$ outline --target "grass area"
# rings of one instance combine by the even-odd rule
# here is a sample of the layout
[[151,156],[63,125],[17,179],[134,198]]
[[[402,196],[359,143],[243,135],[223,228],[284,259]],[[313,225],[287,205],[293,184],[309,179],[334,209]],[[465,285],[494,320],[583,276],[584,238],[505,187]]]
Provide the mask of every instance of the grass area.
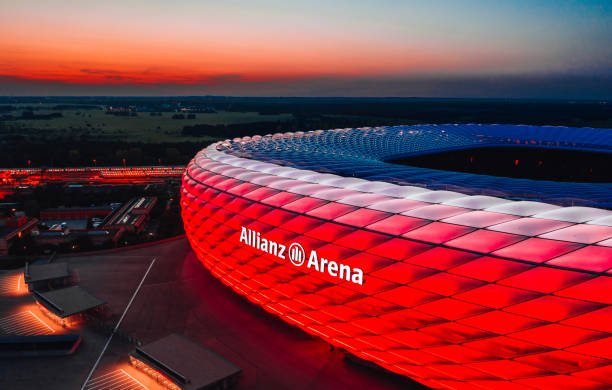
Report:
[[[50,119],[12,120],[4,122],[6,131],[10,133],[24,135],[30,138],[45,139],[52,139],[69,136],[79,140],[85,138],[93,140],[158,143],[172,142],[195,141],[199,142],[206,141],[206,137],[187,137],[180,135],[183,127],[189,125],[203,124],[216,125],[221,124],[225,125],[268,121],[287,121],[293,118],[292,114],[261,115],[257,112],[237,112],[221,111],[214,113],[195,113],[195,119],[171,119],[175,112],[164,112],[159,116],[151,116],[149,112],[140,112],[135,116],[119,116],[106,114],[102,108],[98,110],[56,110],[50,109],[52,105],[36,105],[36,115],[50,114],[56,112],[61,112],[63,117]],[[8,113],[17,116],[21,115],[22,107],[33,105],[16,105],[17,110]]]

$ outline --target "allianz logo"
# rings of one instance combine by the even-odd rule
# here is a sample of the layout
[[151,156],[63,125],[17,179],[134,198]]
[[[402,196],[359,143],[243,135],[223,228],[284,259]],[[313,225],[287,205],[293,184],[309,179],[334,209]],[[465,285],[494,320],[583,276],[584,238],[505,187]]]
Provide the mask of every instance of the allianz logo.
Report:
[[333,277],[346,280],[356,284],[363,285],[363,280],[364,272],[359,268],[354,268],[336,261],[327,259],[322,257],[320,259],[315,250],[311,250],[307,257],[305,251],[301,244],[294,242],[287,246],[261,236],[260,232],[243,227],[241,227],[241,232],[239,242],[284,260],[288,257],[291,263],[297,267],[302,267],[305,263],[307,268],[313,268],[319,272],[326,273]]

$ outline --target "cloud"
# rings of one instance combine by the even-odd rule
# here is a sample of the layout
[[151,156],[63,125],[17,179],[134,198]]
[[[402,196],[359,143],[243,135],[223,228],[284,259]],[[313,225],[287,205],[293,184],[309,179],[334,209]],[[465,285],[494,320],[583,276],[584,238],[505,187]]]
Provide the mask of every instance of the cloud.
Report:
[[119,74],[120,72],[115,70],[107,69],[93,69],[86,68],[78,70],[82,73],[91,74]]

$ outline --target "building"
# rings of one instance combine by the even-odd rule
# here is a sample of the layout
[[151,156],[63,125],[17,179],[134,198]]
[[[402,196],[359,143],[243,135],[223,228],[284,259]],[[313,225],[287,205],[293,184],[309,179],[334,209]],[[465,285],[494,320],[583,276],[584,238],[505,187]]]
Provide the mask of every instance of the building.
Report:
[[81,336],[77,334],[53,334],[49,335],[21,336],[17,335],[0,337],[0,358],[7,359],[29,357],[42,357],[72,355],[75,352],[82,342]]
[[13,217],[0,220],[0,255],[8,255],[10,248],[15,240],[30,234],[37,225],[38,219],[34,218],[18,217]]
[[111,243],[115,246],[126,232],[139,234],[146,228],[150,218],[150,214],[157,201],[157,197],[136,197],[123,204],[119,203],[107,206],[99,206],[79,208],[57,208],[41,211],[42,222],[46,225],[46,230],[37,231],[34,236],[37,245],[50,248],[65,247],[78,244],[75,242],[80,238],[85,238],[94,246],[103,246]]
[[[612,386],[612,307],[612,211],[603,208],[612,204],[612,182],[580,183],[507,178],[396,165],[385,162],[395,157],[458,148],[519,144],[551,148],[593,150],[609,154],[612,149],[611,130],[518,126],[454,125],[424,125],[289,133],[240,138],[216,143],[199,152],[187,167],[182,186],[182,214],[188,239],[202,264],[219,280],[266,311],[352,355],[435,388],[464,388],[468,387],[603,388]],[[566,199],[580,199],[598,207],[567,206]]]
[[79,207],[71,207],[53,208],[42,210],[40,213],[41,220],[85,220],[96,217],[103,218],[110,214],[115,210],[109,205],[107,206]]
[[62,262],[58,263],[38,264],[30,265],[26,262],[24,273],[24,281],[27,285],[30,292],[35,290],[44,291],[54,288],[64,287],[70,284],[71,280],[71,275],[68,263]]
[[165,387],[174,390],[228,389],[236,383],[241,369],[229,361],[212,351],[181,335],[172,334],[164,338],[138,348],[131,352],[129,358],[132,365],[148,374]]
[[43,312],[51,319],[62,326],[67,327],[71,327],[85,321],[90,316],[100,313],[104,310],[105,301],[95,296],[79,286],[68,287],[44,292],[34,290],[33,295]]
[[127,202],[103,222],[102,228],[107,229],[122,230],[139,233],[143,231],[146,227],[146,225],[150,218],[150,214],[157,201],[157,197],[136,197]]

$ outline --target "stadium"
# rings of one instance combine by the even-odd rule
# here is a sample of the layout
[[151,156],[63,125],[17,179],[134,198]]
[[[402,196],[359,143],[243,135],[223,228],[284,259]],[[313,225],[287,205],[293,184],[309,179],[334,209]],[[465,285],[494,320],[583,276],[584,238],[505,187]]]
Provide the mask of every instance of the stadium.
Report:
[[[349,354],[434,388],[606,388],[612,384],[612,279],[612,184],[609,179],[612,133],[608,129],[490,125],[417,125],[301,132],[239,138],[210,145],[195,156],[183,174],[182,213],[187,236],[200,261],[219,280],[266,311]],[[524,168],[528,173],[547,165],[551,172],[581,170],[585,175],[568,181],[501,176],[411,165],[412,157],[462,153],[470,163],[486,148],[502,157],[515,153],[512,166],[523,169],[530,148],[542,155],[560,153],[554,164],[538,161]],[[586,161],[571,153],[592,153],[596,158]],[[482,164],[496,169],[495,161]]]

